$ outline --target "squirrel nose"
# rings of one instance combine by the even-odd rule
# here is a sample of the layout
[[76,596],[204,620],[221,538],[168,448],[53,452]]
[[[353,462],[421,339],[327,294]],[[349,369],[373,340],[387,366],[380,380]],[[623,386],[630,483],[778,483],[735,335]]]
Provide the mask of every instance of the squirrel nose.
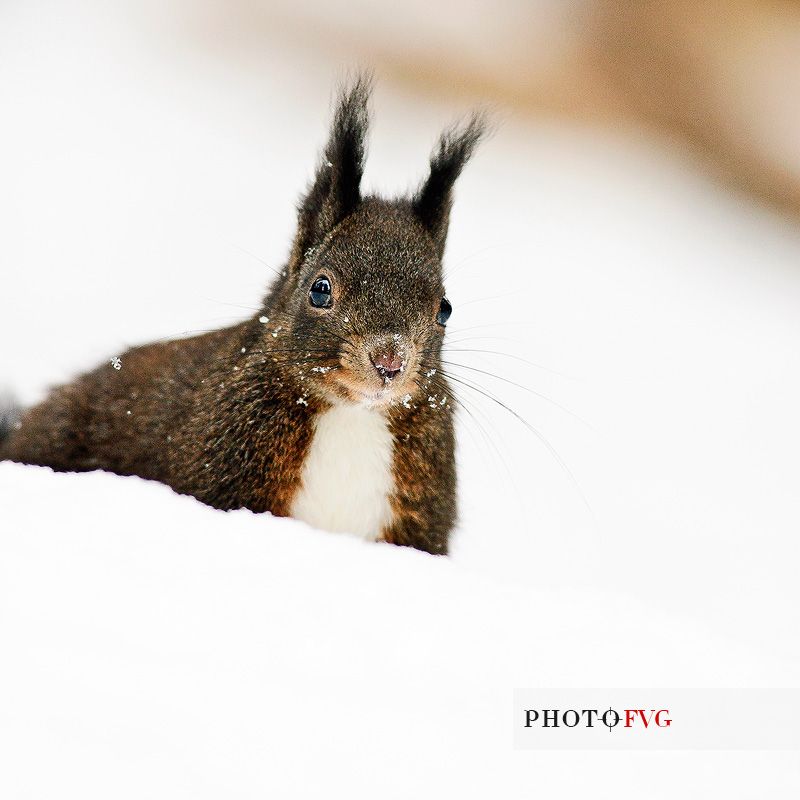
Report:
[[404,361],[398,354],[393,351],[388,351],[372,356],[372,362],[381,377],[387,381],[391,380],[399,374],[404,369]]

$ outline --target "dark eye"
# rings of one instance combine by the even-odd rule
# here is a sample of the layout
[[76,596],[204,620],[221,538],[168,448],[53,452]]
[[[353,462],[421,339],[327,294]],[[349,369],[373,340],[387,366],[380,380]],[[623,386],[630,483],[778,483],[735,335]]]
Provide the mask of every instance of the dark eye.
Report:
[[440,308],[436,318],[436,320],[440,325],[445,326],[452,313],[452,306],[445,296],[443,297],[440,304]]
[[317,308],[325,308],[330,307],[332,301],[331,294],[331,284],[327,277],[321,276],[314,281],[311,287],[309,294],[311,305]]

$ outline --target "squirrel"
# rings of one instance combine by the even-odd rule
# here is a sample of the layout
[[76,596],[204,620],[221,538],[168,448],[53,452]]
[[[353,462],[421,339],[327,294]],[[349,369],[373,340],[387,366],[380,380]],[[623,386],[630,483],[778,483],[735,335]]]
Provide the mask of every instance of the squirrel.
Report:
[[318,528],[350,533],[435,554],[446,554],[457,511],[453,396],[439,365],[445,330],[452,308],[444,293],[442,264],[455,182],[487,128],[481,111],[442,133],[431,156],[429,174],[413,196],[394,199],[361,195],[371,80],[362,74],[339,92],[328,140],[312,182],[299,203],[297,228],[286,266],[254,316],[233,326],[200,335],[136,347],[53,391],[46,399],[18,416],[6,410],[5,436],[0,435],[0,459],[48,466],[57,471],[103,470],[160,481],[217,509],[247,509],[300,519]]

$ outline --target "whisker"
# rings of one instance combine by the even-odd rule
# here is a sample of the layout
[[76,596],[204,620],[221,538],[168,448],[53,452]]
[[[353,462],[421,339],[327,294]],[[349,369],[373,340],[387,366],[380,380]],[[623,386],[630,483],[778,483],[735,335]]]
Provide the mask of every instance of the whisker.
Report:
[[259,307],[255,307],[251,306],[222,301],[204,296],[199,296],[203,299],[209,302],[247,310],[254,312],[257,312],[261,310]]
[[486,302],[518,296],[517,292],[510,292],[504,294],[480,298],[458,303],[457,308],[462,308],[473,304]]
[[[475,425],[491,451],[507,474],[511,484],[515,489],[515,497],[522,496],[513,473],[507,461],[495,440],[499,437],[495,428],[495,437],[490,436],[476,415],[480,410],[485,423],[494,428],[488,416],[475,404],[470,402],[468,407],[466,398],[458,395],[454,390],[452,386],[446,385],[440,380],[429,380],[430,384],[439,391],[451,397],[455,402],[457,407],[464,411]],[[477,441],[470,430],[473,441],[478,446]],[[522,506],[518,509],[522,512]]]
[[466,255],[453,265],[449,265],[443,269],[443,277],[446,282],[468,263],[487,252],[505,245],[501,243],[487,245]]
[[501,401],[489,391],[477,386],[465,379],[457,377],[445,369],[440,371],[448,379],[476,392],[495,403],[516,419],[539,440],[558,464],[568,478],[590,514],[594,517],[594,513],[586,497],[573,473],[543,433],[536,428],[517,412]]
[[235,243],[228,241],[228,245],[237,249],[241,252],[251,257],[257,261],[275,274],[277,276],[282,278],[284,270],[279,270],[265,261],[254,253]]
[[537,391],[505,377],[488,371],[454,362],[441,360],[441,363],[451,366],[476,372],[505,382],[544,400],[563,411],[585,425],[591,430],[593,430],[592,426],[585,420],[556,401]]
[[524,358],[514,354],[493,350],[469,348],[455,348],[443,347],[442,352],[457,352],[487,354],[512,359],[527,365],[570,380],[577,380],[576,378]]

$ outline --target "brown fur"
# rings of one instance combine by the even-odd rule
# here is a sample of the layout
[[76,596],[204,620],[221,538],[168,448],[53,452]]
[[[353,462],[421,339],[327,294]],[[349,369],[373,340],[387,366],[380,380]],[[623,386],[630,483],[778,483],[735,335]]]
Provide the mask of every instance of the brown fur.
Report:
[[[315,179],[301,205],[297,233],[285,274],[276,282],[256,316],[233,327],[191,338],[135,348],[122,355],[119,371],[109,363],[53,391],[44,402],[26,412],[17,428],[0,447],[0,457],[66,471],[105,470],[157,480],[215,507],[287,515],[302,478],[304,460],[313,437],[315,416],[337,402],[362,402],[366,391],[385,407],[393,440],[394,495],[390,499],[394,520],[381,536],[388,542],[444,554],[456,514],[453,409],[449,386],[436,371],[445,327],[436,321],[443,292],[441,264],[453,183],[482,132],[477,117],[461,132],[446,132],[432,158],[430,176],[414,199],[390,201],[360,197],[368,86],[362,78],[340,100],[330,139]],[[397,351],[402,340],[406,369],[389,383],[376,372],[375,354]],[[333,304],[329,309],[311,307],[308,289],[322,273],[331,281]]]

